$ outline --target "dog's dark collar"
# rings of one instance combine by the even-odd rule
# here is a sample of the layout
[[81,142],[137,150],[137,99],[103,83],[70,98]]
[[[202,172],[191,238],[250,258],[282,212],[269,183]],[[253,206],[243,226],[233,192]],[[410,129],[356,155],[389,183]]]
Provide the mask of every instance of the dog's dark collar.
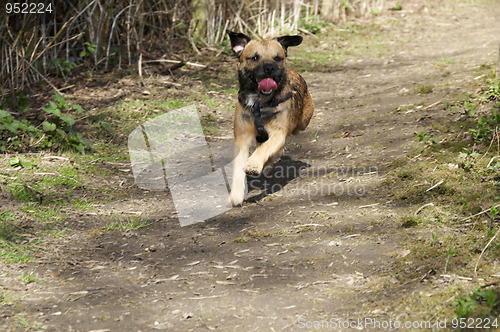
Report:
[[273,100],[272,102],[262,105],[257,101],[251,106],[246,104],[244,99],[240,95],[237,100],[246,108],[252,110],[257,131],[257,135],[256,138],[257,142],[262,143],[268,140],[268,134],[264,128],[262,116],[261,111],[262,108],[273,108],[293,97],[293,92],[289,92],[283,99],[279,100]]

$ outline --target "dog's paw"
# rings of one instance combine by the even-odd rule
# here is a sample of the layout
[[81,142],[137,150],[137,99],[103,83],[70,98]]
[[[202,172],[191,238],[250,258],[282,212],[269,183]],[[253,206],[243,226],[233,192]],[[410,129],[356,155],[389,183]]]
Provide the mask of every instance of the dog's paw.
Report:
[[226,207],[231,207],[242,206],[242,205],[244,198],[244,192],[240,194],[239,192],[238,194],[232,191],[229,196],[226,202]]
[[245,173],[252,176],[258,175],[262,172],[263,164],[257,161],[250,158],[247,162],[244,169]]

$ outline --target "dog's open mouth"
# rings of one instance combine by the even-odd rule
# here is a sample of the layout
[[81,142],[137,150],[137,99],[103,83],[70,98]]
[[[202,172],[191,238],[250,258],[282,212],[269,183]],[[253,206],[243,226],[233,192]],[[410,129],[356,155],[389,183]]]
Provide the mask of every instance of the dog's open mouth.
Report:
[[266,95],[270,95],[273,91],[277,90],[277,85],[276,81],[271,78],[265,78],[261,80],[258,85],[258,91],[263,94]]

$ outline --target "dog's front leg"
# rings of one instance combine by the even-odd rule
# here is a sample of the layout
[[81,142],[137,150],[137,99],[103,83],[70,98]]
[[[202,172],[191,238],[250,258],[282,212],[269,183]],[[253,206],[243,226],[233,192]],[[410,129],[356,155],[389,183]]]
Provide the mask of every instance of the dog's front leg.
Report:
[[236,137],[233,147],[233,170],[231,191],[229,199],[228,205],[237,206],[241,205],[243,201],[245,192],[246,180],[246,175],[244,169],[244,167],[248,159],[249,154],[249,150],[252,143],[252,137]]
[[276,130],[270,135],[268,140],[260,145],[254,152],[250,157],[246,163],[245,168],[245,172],[249,175],[257,175],[261,173],[264,165],[268,160],[279,152],[283,147],[285,143],[286,138],[286,134],[285,130]]

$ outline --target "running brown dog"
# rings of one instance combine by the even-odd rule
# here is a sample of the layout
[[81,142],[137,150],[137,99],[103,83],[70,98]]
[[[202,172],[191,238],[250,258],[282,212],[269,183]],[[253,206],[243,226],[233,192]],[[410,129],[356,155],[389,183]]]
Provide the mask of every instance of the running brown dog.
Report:
[[[238,66],[239,92],[234,121],[233,171],[231,192],[229,198],[229,203],[235,206],[243,204],[246,180],[245,173],[249,175],[257,175],[261,173],[266,163],[270,163],[275,155],[283,148],[287,135],[306,129],[315,109],[305,81],[297,72],[286,66],[287,47],[299,45],[303,39],[300,35],[290,36],[284,36],[268,40],[255,40],[241,33],[237,33],[227,30],[233,51],[239,60]],[[249,158],[250,148],[256,142],[260,144]]]

